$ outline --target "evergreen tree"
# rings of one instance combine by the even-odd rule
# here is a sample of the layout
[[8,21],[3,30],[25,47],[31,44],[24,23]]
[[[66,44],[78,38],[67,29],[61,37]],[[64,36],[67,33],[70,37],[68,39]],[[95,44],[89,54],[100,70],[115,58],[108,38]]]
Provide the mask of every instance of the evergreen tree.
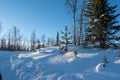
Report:
[[39,38],[37,41],[37,49],[40,50],[41,46]]
[[1,40],[1,50],[6,50],[6,46],[7,48],[6,44],[6,40],[7,39],[3,38]]
[[[116,5],[114,6],[110,6],[108,2],[108,0],[89,0],[89,2],[87,6],[86,15],[89,19],[90,28],[89,26],[86,30],[87,32],[86,41],[90,41],[88,42],[95,45],[93,46],[99,46],[97,47],[103,48],[107,48],[111,46],[109,45],[117,46],[114,43],[117,38],[116,34],[120,29],[120,25],[116,25],[116,23],[119,21],[116,21],[116,19],[120,14],[115,15],[113,14],[117,11],[115,10],[117,6]],[[97,42],[97,45],[96,44]]]
[[59,32],[57,32],[56,41],[56,46],[59,46]]
[[63,33],[62,31],[60,32],[64,35],[60,38],[62,38],[61,44],[64,44],[65,45],[64,49],[66,53],[68,50],[68,44],[71,44],[71,40],[72,36],[69,35],[72,33],[69,32],[67,26],[65,26],[65,31]]

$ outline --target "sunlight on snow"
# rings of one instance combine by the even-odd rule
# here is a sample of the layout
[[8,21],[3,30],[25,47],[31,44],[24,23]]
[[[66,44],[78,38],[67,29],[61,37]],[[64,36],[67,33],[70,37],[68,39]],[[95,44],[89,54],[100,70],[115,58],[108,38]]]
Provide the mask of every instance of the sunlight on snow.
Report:
[[103,69],[103,63],[100,63],[95,67],[95,71],[98,72],[102,71]]
[[48,62],[51,63],[56,64],[60,63],[64,63],[68,62],[69,63],[73,61],[74,61],[75,57],[74,53],[72,52],[68,52],[64,55],[58,55],[54,57],[50,58]]
[[19,53],[18,58],[24,58],[31,57],[35,55],[39,54],[39,52],[31,52],[33,53],[26,54],[22,53],[24,54],[20,54]]
[[113,63],[120,64],[120,58],[119,60],[117,60]]
[[91,58],[98,55],[98,53],[94,54],[86,53],[82,53],[84,54],[79,53],[77,56],[77,57],[82,58]]
[[31,52],[33,53],[25,54],[20,54],[19,53],[18,58],[25,58],[30,57],[34,59],[38,59],[46,57],[51,55],[53,54],[45,54],[38,52]]

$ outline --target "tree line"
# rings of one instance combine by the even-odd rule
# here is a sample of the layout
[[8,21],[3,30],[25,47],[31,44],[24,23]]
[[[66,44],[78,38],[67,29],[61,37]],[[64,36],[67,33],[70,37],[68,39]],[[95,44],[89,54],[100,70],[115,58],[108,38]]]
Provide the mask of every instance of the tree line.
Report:
[[[59,33],[57,32],[56,36],[56,40],[53,38],[48,38],[47,40],[44,33],[41,37],[41,39],[36,36],[36,31],[34,30],[31,34],[31,36],[29,40],[26,38],[25,39],[23,34],[21,34],[20,29],[19,29],[15,26],[13,27],[6,32],[5,31],[5,35],[1,37],[0,38],[0,50],[16,51],[33,51],[40,50],[40,48],[43,48],[51,46],[58,46],[59,44]],[[0,29],[2,34],[2,28],[0,25],[1,28]]]
[[[4,36],[0,38],[0,49],[2,50],[21,51],[33,51],[40,50],[40,48],[42,48],[52,46],[58,46],[61,44],[65,44],[66,46],[66,52],[67,50],[67,46],[72,43],[76,46],[91,47],[104,48],[116,47],[120,47],[115,43],[118,41],[120,41],[120,37],[118,34],[120,31],[120,27],[119,22],[117,19],[120,15],[119,13],[116,13],[116,11],[117,5],[113,6],[111,6],[108,2],[108,0],[65,0],[65,5],[67,8],[69,13],[72,14],[73,22],[73,31],[72,35],[70,34],[68,30],[69,26],[65,26],[65,32],[61,31],[62,36],[60,41],[59,31],[57,32],[55,40],[54,38],[49,38],[46,40],[45,34],[42,35],[40,39],[36,37],[36,33],[34,30],[31,34],[30,40],[25,40],[23,36],[23,34],[21,34],[19,29],[15,26],[7,32],[5,33],[7,33],[6,37]],[[1,28],[0,30],[1,33]],[[1,24],[0,26],[1,27]]]

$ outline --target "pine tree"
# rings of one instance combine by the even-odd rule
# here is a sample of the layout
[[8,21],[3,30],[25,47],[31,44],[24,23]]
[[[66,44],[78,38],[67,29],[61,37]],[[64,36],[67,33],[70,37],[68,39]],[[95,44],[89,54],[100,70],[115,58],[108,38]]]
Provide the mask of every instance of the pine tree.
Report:
[[64,35],[60,38],[62,38],[61,44],[64,44],[65,45],[64,49],[66,53],[68,50],[68,44],[71,44],[71,40],[72,36],[69,35],[72,33],[69,32],[67,26],[65,26],[65,31],[63,33],[62,31],[60,32]]
[[95,47],[97,42],[98,43],[97,46],[101,48],[106,48],[110,47],[110,45],[116,46],[114,42],[116,42],[114,41],[118,39],[117,38],[116,34],[120,29],[120,25],[116,25],[116,23],[119,21],[116,21],[116,19],[120,14],[115,15],[113,14],[117,11],[115,10],[117,6],[116,5],[114,6],[110,6],[108,2],[108,0],[90,0],[90,1],[87,6],[86,16],[90,19],[89,20],[90,27],[89,27],[86,29],[87,33],[87,35],[86,40],[90,42],[88,43],[94,44]]
[[40,50],[41,46],[39,38],[37,41],[37,49]]
[[57,32],[56,41],[56,46],[59,46],[59,32]]

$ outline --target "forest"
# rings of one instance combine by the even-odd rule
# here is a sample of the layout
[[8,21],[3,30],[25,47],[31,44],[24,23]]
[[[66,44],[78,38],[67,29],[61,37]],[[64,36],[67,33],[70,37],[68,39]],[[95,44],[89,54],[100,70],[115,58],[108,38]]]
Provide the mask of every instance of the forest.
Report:
[[[119,32],[120,34],[120,23],[118,20],[119,15],[120,17],[120,13],[116,13],[117,7],[117,5],[111,6],[108,1],[109,0],[101,0],[103,1],[97,0],[65,0],[64,2],[65,6],[67,9],[66,14],[68,11],[68,15],[70,15],[73,22],[71,24],[73,27],[71,31],[73,32],[69,32],[69,27],[69,25],[67,30],[66,28],[67,25],[65,25],[65,31],[67,32],[61,31],[56,31],[56,37],[50,38],[52,37],[46,38],[44,33],[43,36],[39,37],[36,37],[36,32],[34,29],[31,33],[31,37],[28,39],[23,36],[25,35],[21,33],[19,29],[15,26],[10,29],[4,33],[6,35],[0,37],[0,50],[20,51],[35,51],[38,49],[51,46],[59,46],[63,44],[66,44],[66,46],[69,44],[73,44],[74,46],[91,47],[106,49],[111,48],[109,47],[119,48],[120,37]],[[0,25],[0,33],[2,33],[2,28],[4,28],[4,26]],[[66,37],[69,35],[71,37]],[[65,35],[62,35],[63,34]],[[63,36],[60,36],[61,35]]]

